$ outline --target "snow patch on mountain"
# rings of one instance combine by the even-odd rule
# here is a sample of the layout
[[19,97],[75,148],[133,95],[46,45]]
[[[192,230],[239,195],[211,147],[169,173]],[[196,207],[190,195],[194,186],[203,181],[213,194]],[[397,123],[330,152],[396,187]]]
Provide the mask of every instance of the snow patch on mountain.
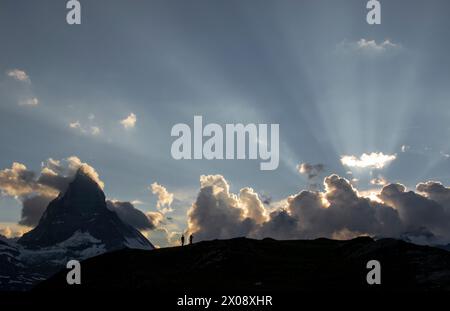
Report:
[[125,246],[132,249],[135,249],[150,250],[154,249],[153,247],[149,246],[149,244],[137,238],[131,238],[127,237],[126,236],[125,241],[126,239]]
[[31,249],[21,248],[20,259],[29,264],[35,264],[46,261],[50,262],[55,265],[61,265],[61,269],[70,259],[82,260],[105,253],[107,250],[104,244],[99,240],[93,237],[90,233],[79,230],[74,233],[70,238],[53,246],[39,249]]
[[102,242],[101,241],[95,238],[88,232],[84,232],[80,230],[78,230],[69,238],[67,240],[57,244],[57,246],[65,248],[70,247],[77,247],[85,245],[94,244],[99,244]]

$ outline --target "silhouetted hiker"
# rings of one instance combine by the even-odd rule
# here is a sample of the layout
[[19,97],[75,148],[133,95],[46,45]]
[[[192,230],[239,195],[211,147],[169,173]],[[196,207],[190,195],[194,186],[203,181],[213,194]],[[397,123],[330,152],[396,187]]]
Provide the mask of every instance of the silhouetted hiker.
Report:
[[181,237],[181,246],[184,246],[185,239],[183,234]]
[[191,234],[189,238],[189,243],[192,244],[193,244],[193,235]]

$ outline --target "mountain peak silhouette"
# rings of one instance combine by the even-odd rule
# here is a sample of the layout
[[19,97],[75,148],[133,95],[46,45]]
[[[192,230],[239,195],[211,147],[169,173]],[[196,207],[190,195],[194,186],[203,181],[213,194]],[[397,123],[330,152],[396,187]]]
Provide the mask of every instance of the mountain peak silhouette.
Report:
[[88,234],[96,240],[100,240],[104,245],[106,250],[114,250],[124,248],[133,248],[154,249],[153,245],[137,230],[129,225],[120,220],[116,213],[108,209],[105,200],[105,195],[99,184],[81,167],[77,172],[65,192],[61,194],[49,204],[38,224],[35,228],[22,236],[18,242],[23,245],[30,248],[37,248],[53,246],[63,242],[80,233]]

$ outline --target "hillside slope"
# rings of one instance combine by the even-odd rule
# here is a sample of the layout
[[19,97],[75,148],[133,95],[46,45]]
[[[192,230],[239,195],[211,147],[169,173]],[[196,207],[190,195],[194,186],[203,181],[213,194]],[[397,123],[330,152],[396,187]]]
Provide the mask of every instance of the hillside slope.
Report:
[[[436,248],[416,245],[392,239],[384,239],[375,241],[370,238],[359,238],[347,241],[339,241],[324,239],[311,240],[277,241],[271,239],[257,240],[238,238],[239,239],[209,241],[183,247],[160,249],[152,251],[136,250],[123,250],[102,255],[82,262],[82,284],[71,288],[66,284],[65,273],[61,273],[38,285],[37,290],[71,289],[100,290],[141,290],[186,292],[193,291],[255,291],[352,290],[450,290],[450,253]],[[366,263],[372,259],[380,260],[382,269],[382,285],[368,286],[366,282]]]

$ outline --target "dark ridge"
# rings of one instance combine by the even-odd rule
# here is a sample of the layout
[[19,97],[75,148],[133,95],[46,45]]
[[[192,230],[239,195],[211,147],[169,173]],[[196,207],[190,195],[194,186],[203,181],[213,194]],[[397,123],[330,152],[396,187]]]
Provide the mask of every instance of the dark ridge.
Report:
[[[184,292],[274,291],[347,290],[380,291],[450,290],[450,253],[436,248],[416,245],[392,239],[375,240],[364,237],[347,241],[339,241],[326,239],[277,241],[272,239],[254,240],[243,238],[200,242],[190,246],[159,249],[153,251],[131,250],[123,250],[99,256],[82,262],[82,285],[69,287],[66,282],[66,271],[62,272],[37,286],[36,291],[56,290],[66,291],[89,290],[141,290],[156,292]],[[369,286],[366,281],[367,270],[366,265],[368,261],[374,259],[380,261],[382,269],[382,284]]]

